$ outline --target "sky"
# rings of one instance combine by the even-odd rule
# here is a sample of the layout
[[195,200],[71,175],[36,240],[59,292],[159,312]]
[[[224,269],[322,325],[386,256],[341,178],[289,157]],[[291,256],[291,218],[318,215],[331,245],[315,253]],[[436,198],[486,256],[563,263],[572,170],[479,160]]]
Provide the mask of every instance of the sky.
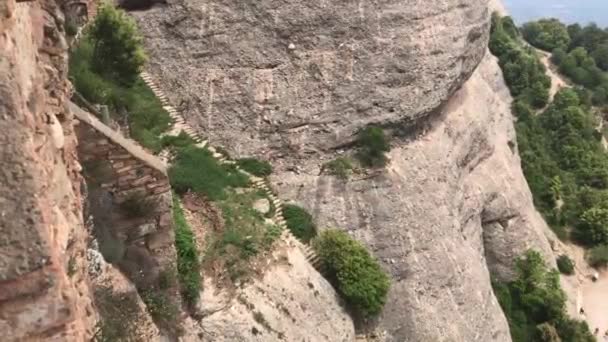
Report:
[[583,24],[591,22],[595,22],[602,27],[608,27],[608,0],[502,0],[509,12],[514,18],[518,24],[544,17],[555,17],[569,24],[576,22]]

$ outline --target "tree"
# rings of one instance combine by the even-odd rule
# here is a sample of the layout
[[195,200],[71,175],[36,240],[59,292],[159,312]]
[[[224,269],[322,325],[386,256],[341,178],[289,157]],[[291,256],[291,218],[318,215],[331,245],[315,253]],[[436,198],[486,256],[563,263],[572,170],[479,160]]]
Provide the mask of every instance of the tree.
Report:
[[371,126],[360,131],[357,142],[360,148],[359,152],[357,155],[362,164],[366,166],[373,167],[384,166],[386,162],[385,152],[390,151],[390,145],[381,127]]
[[557,48],[566,49],[570,43],[570,38],[566,26],[557,19],[542,19],[537,21],[524,24],[522,28],[522,33],[525,39],[533,45],[539,48],[547,51],[551,51]]
[[101,7],[90,30],[90,38],[93,42],[94,46],[93,57],[92,61],[95,71],[101,74],[109,76],[127,85],[131,85],[136,79],[146,59],[142,46],[142,41],[138,33],[134,22],[124,11],[117,9],[110,5],[104,3]]
[[335,229],[330,229],[322,232],[313,242],[314,247],[332,281],[349,304],[359,313],[365,316],[371,316],[379,313],[384,305],[390,284],[389,279],[378,263],[361,244],[342,231]]
[[577,227],[577,237],[583,242],[595,245],[595,244],[608,243],[608,209],[601,207],[594,207],[585,211],[580,218],[580,222]]

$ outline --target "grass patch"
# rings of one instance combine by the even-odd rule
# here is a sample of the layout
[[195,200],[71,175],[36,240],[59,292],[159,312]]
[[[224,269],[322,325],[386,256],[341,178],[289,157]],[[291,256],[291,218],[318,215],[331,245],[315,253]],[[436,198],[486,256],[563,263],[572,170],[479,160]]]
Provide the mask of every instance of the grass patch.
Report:
[[198,300],[201,287],[200,264],[198,251],[196,247],[194,235],[187,223],[178,198],[174,195],[173,210],[175,229],[175,243],[177,254],[177,265],[178,275],[182,290],[181,292],[185,302],[189,305],[194,305]]
[[188,191],[193,191],[205,196],[212,201],[219,200],[225,197],[225,189],[229,187],[243,187],[247,186],[249,182],[248,177],[237,170],[234,165],[222,165],[213,157],[210,151],[192,146],[179,149],[176,157],[169,171],[169,175],[173,189],[180,195]]
[[317,230],[312,217],[305,209],[299,206],[291,204],[287,204],[283,206],[282,213],[288,228],[296,237],[306,243],[316,236]]
[[272,166],[267,161],[263,161],[253,158],[241,158],[236,161],[238,166],[242,169],[258,177],[264,177],[269,176],[272,172]]
[[121,118],[125,115],[128,120],[132,137],[145,147],[154,152],[159,152],[162,148],[160,136],[171,126],[171,120],[169,114],[163,109],[160,101],[146,84],[138,76],[132,85],[126,85],[109,76],[105,76],[93,71],[92,62],[93,57],[94,43],[86,33],[79,41],[77,46],[73,47],[70,52],[69,67],[69,75],[76,90],[89,102],[107,105],[114,118]]
[[230,190],[225,199],[217,202],[222,211],[225,223],[223,231],[213,235],[207,249],[205,257],[205,263],[219,263],[223,265],[232,281],[236,280],[245,276],[249,273],[248,261],[253,257],[264,251],[268,250],[275,240],[280,236],[281,232],[279,227],[266,223],[261,213],[253,209],[253,203],[259,198],[259,194],[254,191],[239,193]]
[[337,177],[345,180],[349,178],[353,171],[353,167],[352,162],[349,158],[345,157],[339,157],[324,164],[324,168],[328,173]]

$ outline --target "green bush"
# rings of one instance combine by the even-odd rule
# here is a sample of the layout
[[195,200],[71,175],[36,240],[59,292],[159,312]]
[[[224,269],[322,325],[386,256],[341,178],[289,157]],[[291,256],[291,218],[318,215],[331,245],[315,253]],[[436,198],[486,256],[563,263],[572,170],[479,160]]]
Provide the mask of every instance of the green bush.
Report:
[[359,131],[357,142],[359,146],[359,150],[357,156],[360,161],[364,166],[371,167],[381,167],[385,165],[387,161],[385,154],[386,152],[390,151],[390,144],[381,127],[371,126]]
[[608,243],[608,209],[598,207],[594,207],[587,210],[581,215],[579,223],[577,226],[576,235],[577,239],[583,242],[591,245]]
[[604,245],[595,246],[588,251],[587,259],[589,263],[592,267],[602,267],[608,265],[608,245],[604,244]]
[[177,264],[178,276],[182,291],[182,296],[187,304],[193,306],[198,300],[201,287],[200,264],[198,251],[196,246],[195,237],[186,220],[178,198],[174,195],[173,210],[175,229],[175,243],[177,254]]
[[225,197],[225,189],[228,187],[246,187],[249,182],[248,178],[231,165],[223,165],[218,162],[207,149],[203,149],[192,146],[179,149],[176,157],[169,171],[169,175],[172,187],[177,193],[182,194],[190,190],[200,194],[204,195],[211,200],[218,200]]
[[241,158],[236,161],[238,166],[245,171],[246,171],[255,176],[262,177],[269,176],[272,172],[272,166],[267,161],[263,161],[253,158]]
[[183,131],[176,136],[172,135],[167,135],[163,136],[161,140],[161,144],[163,148],[167,147],[171,147],[180,148],[191,146],[196,144],[196,141],[193,139],[186,133]]
[[536,21],[527,23],[523,25],[522,30],[523,37],[531,44],[546,51],[551,51],[557,48],[566,49],[570,43],[570,37],[566,25],[555,19],[543,19]]
[[145,304],[148,311],[152,317],[157,322],[162,322],[161,325],[168,326],[175,324],[178,320],[179,309],[176,305],[164,292],[152,289],[148,289],[140,292],[142,300]]
[[371,316],[379,313],[384,305],[390,284],[389,279],[378,263],[361,244],[344,232],[334,229],[323,231],[314,241],[313,245],[327,272],[338,290],[352,308],[358,313],[364,316]]
[[297,238],[306,243],[316,236],[317,230],[312,217],[304,208],[291,204],[287,204],[283,206],[282,214],[286,221],[286,224],[288,228]]
[[95,43],[94,46],[92,64],[96,72],[103,75],[107,75],[126,85],[131,85],[137,79],[139,72],[146,60],[141,38],[137,30],[134,20],[127,15],[123,10],[117,9],[113,6],[109,4],[102,4],[99,9],[96,17],[88,32]]
[[350,159],[345,157],[340,157],[324,164],[324,169],[328,170],[328,173],[337,177],[341,179],[348,179],[351,173],[352,173],[353,167],[352,163]]
[[562,273],[568,275],[572,275],[574,272],[574,262],[566,255],[561,255],[556,259],[558,270]]

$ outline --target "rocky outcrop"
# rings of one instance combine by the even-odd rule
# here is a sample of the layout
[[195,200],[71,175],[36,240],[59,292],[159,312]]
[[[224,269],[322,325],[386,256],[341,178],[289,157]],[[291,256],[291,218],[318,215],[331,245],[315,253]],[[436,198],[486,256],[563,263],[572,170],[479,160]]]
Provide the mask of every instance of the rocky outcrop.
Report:
[[172,1],[170,6],[160,6],[144,12],[134,12],[145,39],[150,58],[150,69],[156,78],[163,80],[170,100],[217,145],[222,145],[241,154],[268,154],[300,156],[347,144],[358,129],[370,123],[390,124],[418,122],[428,116],[466,80],[484,54],[489,28],[489,13],[486,0],[385,1],[381,3],[358,1],[345,2],[288,0],[283,2],[228,0],[218,1],[197,0],[193,1]]
[[191,336],[200,336],[204,342],[287,341],[324,341],[329,342],[354,341],[355,335],[353,323],[333,288],[307,261],[301,250],[295,245],[300,243],[290,238],[279,243],[267,262],[263,276],[245,284],[231,293],[216,287],[210,279],[206,281],[202,295],[200,309],[202,318],[200,322],[187,328],[188,334],[184,340],[201,341]]
[[15,3],[14,0],[0,2],[0,132],[0,161],[2,168],[0,175],[0,328],[3,340],[85,341],[91,338],[96,317],[89,292],[86,253],[86,233],[82,221],[82,211],[80,167],[76,155],[76,139],[72,125],[72,115],[66,106],[70,90],[67,78],[67,46],[64,36],[63,15],[55,0],[45,0]]
[[347,229],[357,238],[365,242],[393,276],[391,291],[383,314],[379,321],[379,329],[386,332],[388,341],[423,341],[444,339],[458,341],[510,341],[508,326],[490,286],[490,273],[503,278],[510,278],[513,259],[528,248],[539,249],[549,258],[551,252],[544,234],[547,226],[534,208],[527,184],[521,171],[510,109],[510,97],[496,61],[488,54],[472,76],[446,105],[438,119],[426,133],[396,145],[390,153],[390,163],[385,172],[371,179],[344,181],[310,172],[306,174],[282,173],[273,178],[281,194],[307,206],[314,214],[321,226],[335,226]]

